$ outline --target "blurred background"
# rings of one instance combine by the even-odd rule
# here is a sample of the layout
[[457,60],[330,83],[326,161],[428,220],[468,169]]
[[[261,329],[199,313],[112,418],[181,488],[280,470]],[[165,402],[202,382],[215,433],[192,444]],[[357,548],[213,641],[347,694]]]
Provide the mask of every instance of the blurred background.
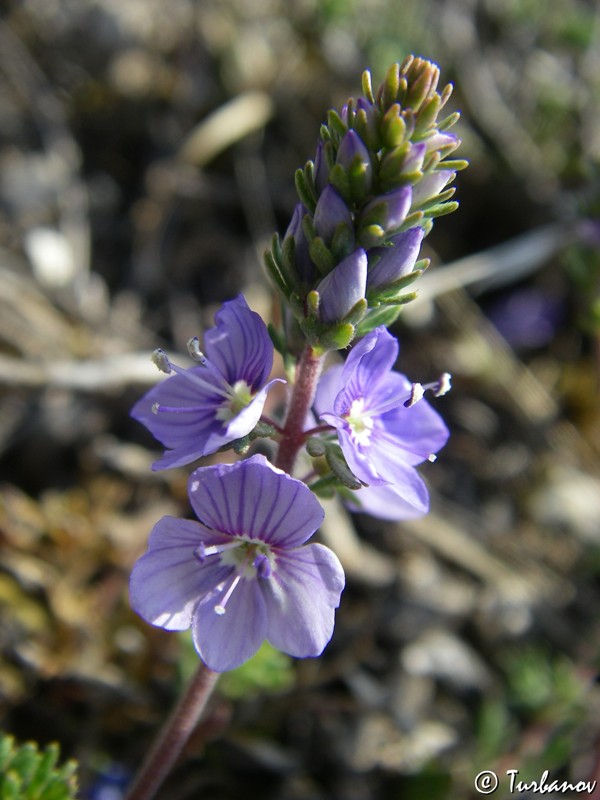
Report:
[[[433,498],[428,517],[399,526],[329,508],[322,536],[340,555],[349,577],[333,640],[322,659],[296,662],[268,649],[222,681],[209,712],[159,799],[254,797],[293,800],[349,800],[476,797],[473,781],[479,771],[518,769],[520,779],[600,780],[600,414],[598,405],[600,357],[600,8],[591,0],[362,0],[8,0],[0,20],[0,727],[22,740],[59,741],[63,756],[79,759],[81,798],[117,800],[197,660],[188,638],[150,628],[130,611],[127,576],[160,515],[189,515],[185,470],[151,473],[157,443],[127,415],[135,400],[159,377],[148,356],[159,345],[184,353],[186,341],[210,325],[220,303],[243,290],[253,308],[268,317],[273,300],[261,266],[263,248],[274,231],[284,232],[295,203],[293,171],[312,156],[325,111],[360,93],[360,73],[368,66],[377,85],[390,64],[412,52],[435,61],[455,88],[449,109],[461,111],[459,155],[472,163],[456,180],[459,211],[437,221],[424,247],[433,264],[420,283],[420,296],[393,327],[402,347],[398,368],[415,380],[427,381],[446,369],[454,375],[454,392],[435,402],[453,433],[437,462],[422,469]],[[497,796],[508,796],[506,777]]]

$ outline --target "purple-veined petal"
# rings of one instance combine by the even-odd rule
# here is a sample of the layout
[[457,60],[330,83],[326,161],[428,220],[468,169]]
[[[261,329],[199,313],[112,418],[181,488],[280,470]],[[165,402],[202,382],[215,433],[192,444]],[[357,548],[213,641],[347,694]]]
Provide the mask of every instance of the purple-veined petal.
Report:
[[376,396],[380,385],[392,368],[398,356],[399,348],[398,341],[381,325],[368,334],[352,348],[345,364],[342,376],[342,388],[335,402],[334,409],[336,414],[343,415],[348,413],[354,400],[372,395]]
[[341,389],[344,365],[340,364],[335,364],[328,369],[321,376],[318,383],[314,404],[314,409],[317,419],[326,413],[330,413],[334,408],[335,400]]
[[367,259],[366,252],[360,247],[349,255],[334,268],[317,286],[320,297],[320,314],[323,322],[334,322],[342,320],[349,313],[356,303],[365,297],[367,270]]
[[264,597],[268,619],[268,629],[267,638],[272,645],[295,657],[312,657],[320,655],[332,635],[334,626],[334,611],[339,605],[340,595],[344,587],[345,579],[341,564],[333,552],[323,545],[311,544],[294,550],[277,552],[275,569],[269,579],[258,582]]
[[346,506],[353,512],[368,514],[380,519],[396,521],[418,518],[426,514],[429,508],[428,502],[417,507],[400,495],[393,486],[389,485],[363,487],[353,493],[354,502],[345,499]]
[[216,326],[204,333],[204,345],[206,356],[232,386],[238,381],[243,380],[255,390],[265,383],[272,369],[274,349],[265,324],[260,316],[249,308],[243,296],[239,296],[233,300],[224,303],[221,309],[215,315]]
[[229,585],[226,581],[221,591],[206,597],[197,605],[193,617],[192,627],[194,644],[203,661],[209,669],[220,672],[236,668],[254,655],[266,637],[268,628],[265,604],[256,579],[249,580],[242,578],[236,586],[226,604],[225,613],[219,615],[214,608],[221,600]]
[[368,269],[367,286],[371,288],[383,287],[412,272],[419,255],[421,244],[425,232],[421,227],[416,227],[391,238],[391,246],[375,248],[369,252],[369,257],[378,256],[376,263]]
[[323,510],[313,494],[304,484],[272,466],[263,455],[257,455],[232,465],[218,465],[197,469],[191,475],[189,481],[190,500],[197,516],[208,527],[228,533],[247,536],[283,548],[293,548],[305,542],[321,524],[324,516]]
[[156,524],[150,536],[148,550],[134,565],[130,579],[130,601],[133,609],[151,624],[170,630],[184,630],[190,627],[194,608],[199,597],[227,578],[233,568],[220,566],[218,561],[209,559],[201,565],[193,554],[202,541],[206,545],[221,544],[230,541],[230,537],[208,530],[198,522],[165,516]]
[[[285,383],[286,381],[280,378],[275,378],[266,384],[261,391],[258,392],[248,405],[239,412],[227,425],[225,429],[225,439],[223,443],[229,442],[235,439],[245,436],[252,431],[258,422],[262,414],[267,394],[271,387],[277,383]],[[216,449],[222,445],[219,443]]]

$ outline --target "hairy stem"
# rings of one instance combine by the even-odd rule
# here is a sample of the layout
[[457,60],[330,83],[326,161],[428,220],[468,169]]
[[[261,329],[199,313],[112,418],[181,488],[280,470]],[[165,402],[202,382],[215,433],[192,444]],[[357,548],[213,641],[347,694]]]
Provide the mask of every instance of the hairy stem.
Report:
[[307,415],[312,405],[323,363],[325,357],[317,354],[307,343],[296,368],[296,376],[289,403],[285,424],[282,432],[278,451],[274,465],[291,475],[292,470],[296,457],[306,438],[304,428]]
[[199,668],[154,742],[127,795],[125,800],[149,800],[155,795],[172,768],[197,723],[216,684],[219,674],[210,670],[200,661]]

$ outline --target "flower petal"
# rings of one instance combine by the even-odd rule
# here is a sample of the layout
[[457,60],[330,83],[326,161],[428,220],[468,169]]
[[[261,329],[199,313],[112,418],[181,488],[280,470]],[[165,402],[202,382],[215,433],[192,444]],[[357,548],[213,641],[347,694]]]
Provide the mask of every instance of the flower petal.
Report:
[[342,375],[342,388],[335,402],[334,410],[339,415],[348,413],[354,400],[367,397],[371,395],[376,397],[381,383],[392,368],[397,358],[399,349],[398,341],[381,325],[365,336],[357,345],[353,347],[346,361]]
[[276,564],[270,579],[259,581],[265,602],[268,618],[268,629],[267,638],[272,645],[295,657],[312,657],[320,655],[332,635],[334,626],[334,611],[339,605],[340,596],[345,584],[344,572],[338,559],[332,551],[320,544],[310,544],[291,551],[277,552]]
[[429,508],[428,498],[419,505],[415,505],[398,493],[394,486],[386,485],[364,487],[352,493],[356,502],[348,501],[344,504],[353,512],[368,514],[377,518],[392,521],[399,521],[421,517],[426,514]]
[[191,474],[189,482],[189,497],[195,512],[201,521],[210,528],[232,534],[243,535],[283,548],[296,547],[308,539],[321,524],[325,513],[312,493],[304,484],[272,466],[264,456],[257,454],[246,460],[230,465],[218,465],[197,469]]
[[274,349],[265,324],[260,316],[249,308],[244,296],[240,295],[233,300],[224,303],[215,316],[216,326],[204,334],[204,346],[206,355],[232,386],[238,381],[243,380],[255,390],[262,386],[268,378],[272,368]]
[[215,607],[223,593],[206,597],[196,607],[193,619],[193,637],[195,646],[201,658],[209,669],[220,672],[236,668],[250,658],[259,648],[267,635],[267,615],[263,598],[256,579],[241,579],[228,600],[224,614],[216,614]]
[[232,571],[232,567],[221,567],[218,561],[209,559],[203,565],[194,557],[194,552],[201,542],[209,545],[230,542],[230,537],[210,531],[197,522],[165,516],[156,524],[150,536],[148,551],[135,563],[130,579],[130,601],[134,610],[151,624],[170,630],[184,630],[190,627],[194,608],[201,596],[225,579]]

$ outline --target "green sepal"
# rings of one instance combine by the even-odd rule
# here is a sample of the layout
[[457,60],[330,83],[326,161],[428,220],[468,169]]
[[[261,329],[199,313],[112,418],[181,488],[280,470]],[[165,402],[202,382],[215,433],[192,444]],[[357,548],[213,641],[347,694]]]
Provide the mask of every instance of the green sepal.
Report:
[[369,70],[363,70],[362,77],[361,81],[363,94],[367,100],[371,103],[375,103],[375,98],[373,92],[372,85],[372,81],[371,74]]
[[345,224],[340,222],[335,231],[332,240],[330,249],[335,259],[336,263],[340,262],[352,252],[354,244],[354,232]]
[[343,322],[321,331],[315,343],[323,352],[334,350],[340,350],[345,349],[349,346],[355,335],[355,328],[351,323]]
[[318,319],[319,317],[320,296],[317,290],[312,290],[308,292],[306,298],[306,302],[307,312],[308,316],[314,319]]
[[441,132],[445,132],[459,121],[460,117],[460,112],[457,111],[452,113],[442,120],[437,123],[437,130]]
[[464,169],[469,166],[469,161],[462,159],[455,159],[453,160],[444,160],[440,161],[440,165],[445,169],[449,169],[459,171]]
[[326,460],[332,472],[344,487],[345,486],[350,489],[357,489],[361,488],[363,484],[350,470],[341,450],[338,445],[331,445],[326,448]]
[[457,210],[460,204],[456,201],[451,201],[434,206],[428,209],[426,213],[428,217],[435,218],[449,214]]
[[224,452],[232,448],[237,455],[244,455],[248,451],[253,441],[259,438],[273,438],[276,434],[275,428],[271,425],[265,422],[259,421],[251,432],[245,436],[237,439],[221,447],[218,452]]
[[347,204],[352,200],[351,192],[351,186],[349,177],[345,170],[341,164],[335,164],[330,168],[329,177],[329,181],[339,193]]
[[375,307],[382,303],[386,303],[398,297],[400,291],[410,285],[422,275],[423,269],[414,269],[412,272],[389,284],[384,287],[375,288],[367,292],[367,299],[370,308]]
[[306,443],[306,449],[309,455],[314,458],[318,458],[324,456],[326,452],[326,443],[321,439],[317,437],[313,437],[308,439]]
[[368,309],[368,304],[367,299],[363,298],[354,305],[350,311],[344,318],[343,322],[356,326],[364,316]]
[[405,142],[406,132],[406,124],[401,115],[401,108],[397,103],[393,103],[387,110],[381,119],[380,128],[383,146],[390,149],[399,147]]
[[273,254],[270,250],[266,250],[264,254],[264,263],[269,276],[272,280],[276,287],[282,294],[288,300],[291,290],[283,276],[281,270],[276,262]]
[[277,329],[273,323],[269,322],[267,326],[267,329],[275,350],[285,357],[287,352],[287,348],[286,343],[284,338]]
[[437,116],[442,106],[441,96],[436,93],[422,105],[416,117],[416,122],[415,135],[421,136],[431,129],[435,124]]
[[428,215],[430,209],[449,200],[456,192],[456,187],[449,187],[438,194],[433,196],[426,200],[420,205],[419,210],[423,212],[424,215]]
[[356,333],[356,337],[360,338],[376,328],[380,326],[390,327],[396,320],[401,310],[401,306],[390,306],[382,305],[369,311],[357,327]]
[[336,266],[336,261],[334,256],[321,237],[316,237],[309,243],[309,254],[318,271],[323,275],[327,274]]
[[307,486],[315,495],[324,499],[329,499],[334,497],[335,495],[338,482],[334,474],[330,474],[320,478]]
[[357,109],[354,120],[354,129],[365,143],[372,153],[377,153],[382,147],[381,137],[378,129],[377,118],[373,118],[370,124],[369,119],[364,109]]
[[316,206],[316,199],[314,196],[310,186],[309,186],[303,169],[298,168],[295,173],[295,184],[297,193],[302,203],[313,213]]
[[405,141],[404,143],[395,147],[387,153],[383,158],[380,169],[380,179],[386,186],[395,186],[398,180],[398,175],[402,172],[402,168],[410,149],[410,141]]
[[422,106],[432,94],[432,90],[435,91],[436,73],[437,68],[429,62],[415,79],[410,81],[405,103],[406,106],[412,108],[415,112],[419,112]]
[[381,100],[382,108],[386,110],[390,107],[389,106],[396,102],[398,97],[398,93],[400,88],[400,65],[397,63],[393,63],[388,69],[383,83],[381,89]]
[[418,210],[410,213],[405,219],[398,232],[403,232],[418,225],[424,228],[426,235],[431,230],[431,226],[427,227],[424,221],[424,211]]
[[335,110],[332,109],[327,112],[327,127],[331,133],[333,132],[341,139],[347,131],[347,127],[339,115]]
[[372,224],[361,228],[358,233],[357,237],[361,245],[367,250],[372,247],[381,245],[382,242],[386,235],[386,231],[381,226],[376,224]]

